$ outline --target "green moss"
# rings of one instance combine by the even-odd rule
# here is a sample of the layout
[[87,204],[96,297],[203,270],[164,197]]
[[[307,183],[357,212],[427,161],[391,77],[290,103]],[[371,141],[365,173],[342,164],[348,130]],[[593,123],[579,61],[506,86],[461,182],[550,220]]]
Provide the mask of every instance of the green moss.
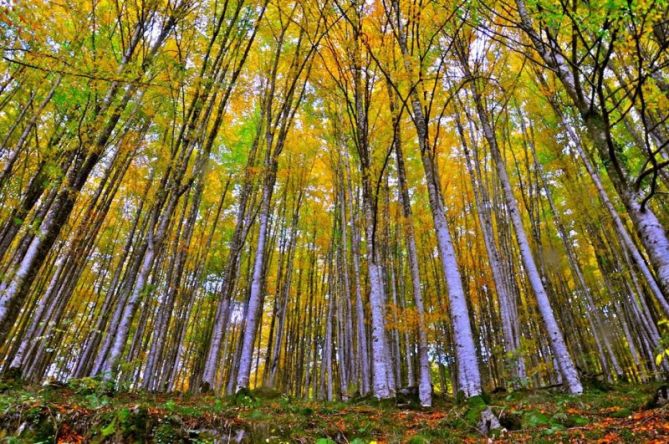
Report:
[[72,389],[75,394],[86,395],[113,396],[116,392],[114,381],[96,377],[85,377],[68,381],[67,386]]
[[46,413],[43,415],[39,415],[30,419],[30,427],[23,433],[20,436],[35,442],[50,442],[55,440],[57,431],[55,421],[53,420]]
[[253,409],[247,417],[247,418],[253,420],[263,420],[271,418],[261,410],[257,409]]
[[465,413],[465,419],[468,424],[473,426],[477,424],[480,420],[481,414],[488,406],[483,396],[477,395],[466,399],[467,410]]
[[431,441],[427,438],[419,434],[413,436],[409,439],[408,444],[430,444]]
[[618,418],[624,418],[629,416],[633,413],[630,409],[626,408],[619,408],[621,409],[615,411],[610,414],[611,417]]
[[250,408],[259,405],[259,401],[256,398],[251,391],[246,388],[242,388],[234,395],[233,400],[234,405]]
[[172,423],[167,422],[159,425],[153,432],[153,441],[158,444],[168,444],[186,442],[186,438],[183,433],[180,427],[175,427]]
[[530,429],[535,428],[539,426],[548,426],[551,422],[549,417],[543,413],[538,411],[532,410],[524,413],[521,420],[523,429]]

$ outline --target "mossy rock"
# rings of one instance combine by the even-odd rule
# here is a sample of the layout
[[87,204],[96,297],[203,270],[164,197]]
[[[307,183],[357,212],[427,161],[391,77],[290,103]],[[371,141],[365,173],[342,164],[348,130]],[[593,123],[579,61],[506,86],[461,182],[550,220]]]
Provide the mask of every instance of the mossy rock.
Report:
[[480,419],[481,414],[488,406],[483,396],[477,395],[478,396],[473,396],[466,399],[467,409],[464,416],[468,424],[472,425],[476,425]]

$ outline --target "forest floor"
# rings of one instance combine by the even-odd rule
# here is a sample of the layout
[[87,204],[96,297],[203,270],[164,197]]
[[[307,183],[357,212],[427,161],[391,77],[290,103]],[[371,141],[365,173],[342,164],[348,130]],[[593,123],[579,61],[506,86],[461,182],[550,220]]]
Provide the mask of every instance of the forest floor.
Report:
[[[17,383],[0,383],[0,442],[56,442],[60,443],[145,442],[164,443],[187,442],[313,443],[322,444],[347,443],[408,443],[491,442],[476,431],[476,407],[465,403],[460,405],[436,396],[434,408],[423,410],[416,406],[377,402],[367,399],[345,403],[296,400],[270,391],[257,391],[250,395],[222,398],[209,395],[130,393],[116,392],[106,384],[92,379],[74,380],[67,385],[34,386]],[[592,389],[578,397],[566,395],[555,390],[520,391],[492,395],[488,402],[505,427],[493,442],[536,442],[669,443],[669,406],[650,408],[650,403],[659,385],[620,385],[605,391]]]

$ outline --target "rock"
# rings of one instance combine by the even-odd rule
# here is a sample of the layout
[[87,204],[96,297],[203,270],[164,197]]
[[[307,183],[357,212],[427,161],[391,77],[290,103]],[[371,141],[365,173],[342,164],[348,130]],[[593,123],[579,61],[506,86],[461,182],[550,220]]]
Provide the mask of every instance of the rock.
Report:
[[500,425],[504,428],[508,430],[520,430],[522,427],[522,415],[505,410],[500,415],[499,419]]
[[477,427],[480,432],[481,433],[486,436],[490,435],[492,431],[500,430],[501,426],[499,421],[495,414],[492,411],[490,407],[487,407],[481,411],[480,416],[480,420]]
[[396,394],[397,401],[397,405],[400,407],[414,405],[416,405],[420,403],[418,387],[414,386],[407,386],[399,389]]
[[646,404],[646,408],[649,409],[655,408],[662,407],[669,404],[669,386],[664,385],[657,389],[652,399]]

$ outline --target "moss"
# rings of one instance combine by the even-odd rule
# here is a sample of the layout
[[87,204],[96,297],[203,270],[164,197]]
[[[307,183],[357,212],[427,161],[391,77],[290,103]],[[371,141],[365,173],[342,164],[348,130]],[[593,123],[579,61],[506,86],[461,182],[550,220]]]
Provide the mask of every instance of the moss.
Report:
[[49,442],[55,440],[57,431],[56,429],[56,425],[52,419],[46,414],[34,415],[29,421],[29,427],[25,432],[21,434],[21,438],[26,438],[34,442]]
[[184,435],[182,427],[176,426],[170,422],[166,422],[156,427],[153,433],[153,441],[158,444],[166,444],[187,442],[187,437]]
[[522,417],[522,429],[532,429],[541,426],[546,426],[551,423],[550,418],[545,414],[535,410],[531,410],[524,413]]
[[614,418],[624,418],[629,416],[633,413],[630,409],[626,408],[621,408],[611,413],[610,416]]
[[265,420],[271,418],[261,410],[257,409],[253,409],[246,417],[249,419],[254,420]]
[[408,440],[407,444],[428,444],[432,441],[426,437],[422,435],[418,434],[413,436]]
[[250,390],[246,388],[242,388],[233,396],[232,400],[233,404],[238,406],[245,407],[249,407],[247,408],[258,406],[259,402]]
[[84,377],[86,378],[73,379],[69,381],[67,385],[75,394],[84,395],[91,395],[93,394],[103,396],[113,396],[116,392],[116,388],[113,381],[95,377]]
[[477,424],[481,416],[481,414],[488,406],[483,396],[478,395],[467,398],[466,402],[467,408],[464,416],[468,424],[473,426]]

